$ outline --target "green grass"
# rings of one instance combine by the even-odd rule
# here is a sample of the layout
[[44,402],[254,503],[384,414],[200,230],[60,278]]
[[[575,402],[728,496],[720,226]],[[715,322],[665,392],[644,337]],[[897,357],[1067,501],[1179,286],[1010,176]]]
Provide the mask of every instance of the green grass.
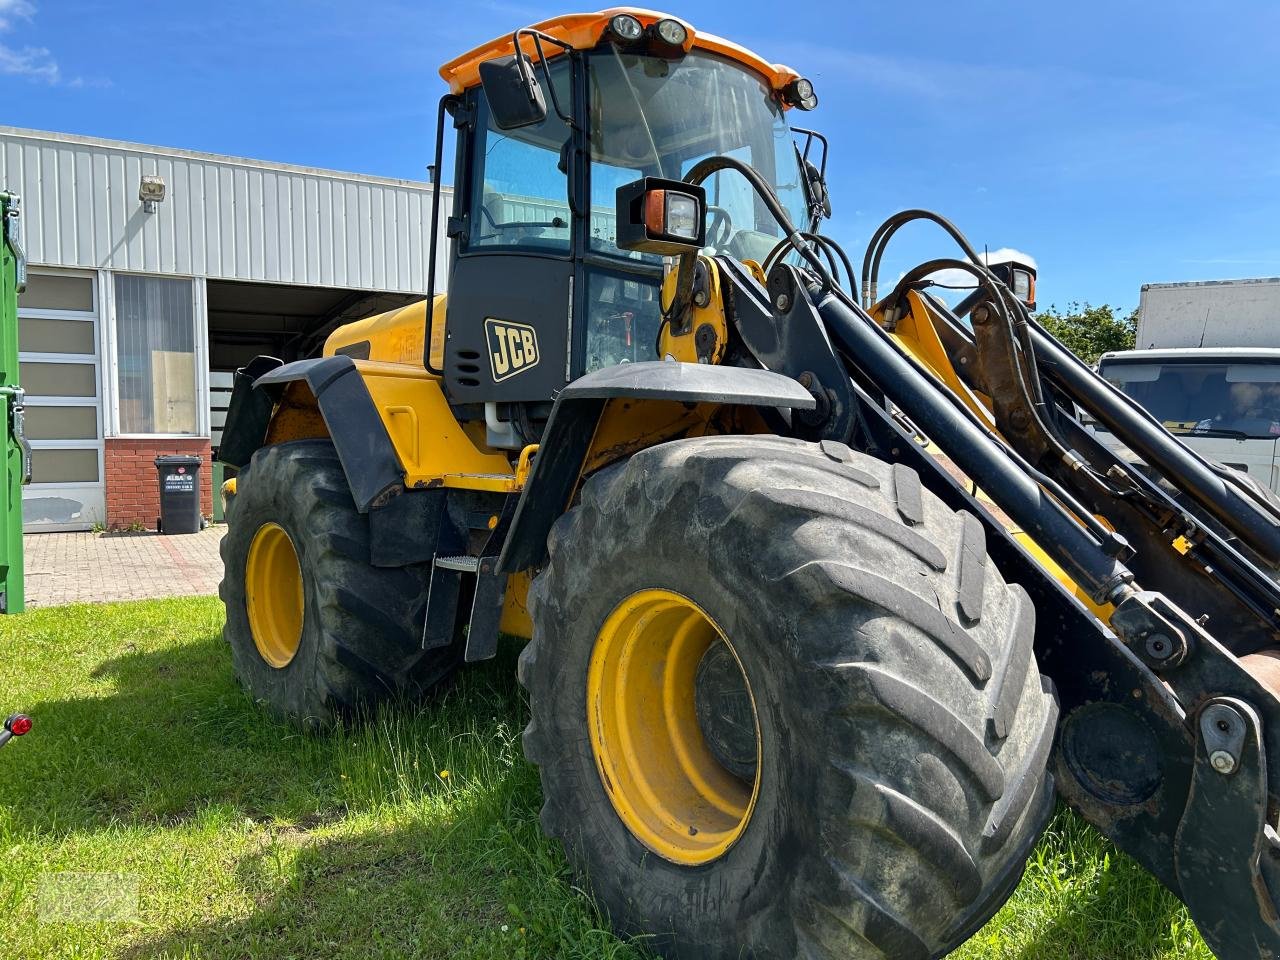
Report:
[[[48,609],[0,620],[0,709],[26,708],[37,720],[34,734],[0,751],[0,958],[384,958],[646,958],[644,946],[619,942],[566,871],[558,849],[538,832],[538,777],[519,753],[525,706],[514,678],[514,650],[465,673],[450,694],[423,709],[391,708],[365,728],[323,737],[305,736],[266,719],[236,686],[219,633],[221,606],[211,598]],[[990,958],[1211,958],[1179,903],[1069,811],[1061,811],[1037,851],[1014,898],[957,956],[970,960]],[[125,920],[82,922],[49,919],[51,876],[105,872],[129,902],[137,883],[136,915]]]

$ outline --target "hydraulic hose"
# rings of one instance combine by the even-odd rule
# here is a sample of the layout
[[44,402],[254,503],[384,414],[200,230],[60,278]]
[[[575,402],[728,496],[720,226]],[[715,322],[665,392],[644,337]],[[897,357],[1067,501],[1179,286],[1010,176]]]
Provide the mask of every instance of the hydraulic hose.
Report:
[[[802,236],[808,241],[820,248],[826,257],[832,272],[838,283],[839,271],[835,261],[837,257],[844,269],[844,275],[851,287],[851,292],[856,299],[859,295],[859,287],[857,277],[852,268],[852,264],[843,248],[832,238],[814,232],[802,232]],[[789,238],[784,238],[775,245],[761,265],[763,272],[767,274],[786,252],[795,249]]]
[[862,278],[863,300],[862,308],[868,310],[876,303],[880,264],[889,240],[904,225],[915,220],[927,220],[940,226],[950,235],[973,265],[984,271],[980,257],[960,230],[949,219],[931,211],[920,209],[911,209],[896,214],[884,222],[873,235],[864,257]]
[[731,169],[741,174],[753,187],[782,229],[792,245],[827,283],[834,283],[831,273],[820,257],[806,240],[804,234],[795,227],[773,188],[756,170],[747,164],[734,158],[725,156],[714,156],[705,159],[694,165],[684,177],[685,182],[697,185],[720,170]]

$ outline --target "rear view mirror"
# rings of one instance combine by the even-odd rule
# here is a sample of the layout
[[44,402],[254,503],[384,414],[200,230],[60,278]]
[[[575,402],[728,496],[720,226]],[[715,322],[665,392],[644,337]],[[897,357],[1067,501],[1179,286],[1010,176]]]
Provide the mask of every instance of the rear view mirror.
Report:
[[526,55],[518,54],[486,61],[479,64],[479,73],[494,124],[498,129],[509,130],[539,123],[547,117],[545,95],[536,77],[534,65]]
[[818,167],[806,158],[803,162],[811,205],[816,209],[820,210],[823,217],[828,218],[832,217],[832,210],[829,192],[824,177]]

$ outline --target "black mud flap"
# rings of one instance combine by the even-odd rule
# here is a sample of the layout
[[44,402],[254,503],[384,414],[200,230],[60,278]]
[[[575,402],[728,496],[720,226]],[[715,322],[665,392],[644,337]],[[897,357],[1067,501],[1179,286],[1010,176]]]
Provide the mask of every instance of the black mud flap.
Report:
[[315,398],[341,462],[359,513],[368,513],[371,508],[381,506],[403,490],[404,471],[376,407],[353,360],[345,355],[309,359],[283,364],[273,358],[260,357],[237,373],[219,460],[241,468],[264,443],[273,408],[288,384],[299,381],[305,382]]
[[273,399],[264,392],[254,389],[254,383],[260,377],[283,365],[283,361],[269,356],[258,356],[245,366],[236,370],[221,438],[216,457],[219,461],[237,468],[246,466],[255,451],[261,447],[264,441],[274,405]]

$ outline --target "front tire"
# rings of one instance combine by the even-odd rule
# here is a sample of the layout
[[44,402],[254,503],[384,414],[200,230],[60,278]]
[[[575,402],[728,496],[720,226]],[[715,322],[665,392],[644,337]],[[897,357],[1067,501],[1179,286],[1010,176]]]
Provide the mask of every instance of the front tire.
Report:
[[224,636],[231,650],[235,674],[249,693],[276,715],[307,726],[327,724],[396,695],[419,695],[448,679],[461,662],[460,645],[424,652],[420,643],[429,579],[429,565],[382,569],[371,565],[368,518],[357,511],[336,451],[329,441],[307,439],[261,448],[238,477],[236,493],[228,511],[228,530],[220,546],[225,569],[219,592],[226,609]]
[[[1011,892],[1052,809],[1052,781],[1045,769],[1057,711],[1032,655],[1034,612],[1025,591],[1006,584],[985,555],[984,529],[974,516],[952,512],[924,489],[915,473],[826,442],[820,446],[772,436],[680,440],[643,451],[587,480],[580,504],[558,521],[549,539],[550,561],[531,590],[534,637],[521,656],[520,676],[530,695],[532,718],[523,738],[527,756],[540,767],[545,803],[541,818],[623,935],[643,935],[667,957],[726,960],[742,958],[927,958],[946,954],[995,912]],[[718,656],[720,684],[712,697],[679,666],[689,634],[703,637],[710,658],[718,634],[733,657]],[[753,721],[722,724],[702,710],[703,747],[687,748],[689,702],[730,704],[723,713]],[[687,785],[712,779],[692,755],[719,758],[718,784],[736,779],[742,789],[689,793]],[[601,684],[612,657],[626,682]],[[670,654],[643,652],[666,642]],[[731,682],[736,660],[743,684]]]

